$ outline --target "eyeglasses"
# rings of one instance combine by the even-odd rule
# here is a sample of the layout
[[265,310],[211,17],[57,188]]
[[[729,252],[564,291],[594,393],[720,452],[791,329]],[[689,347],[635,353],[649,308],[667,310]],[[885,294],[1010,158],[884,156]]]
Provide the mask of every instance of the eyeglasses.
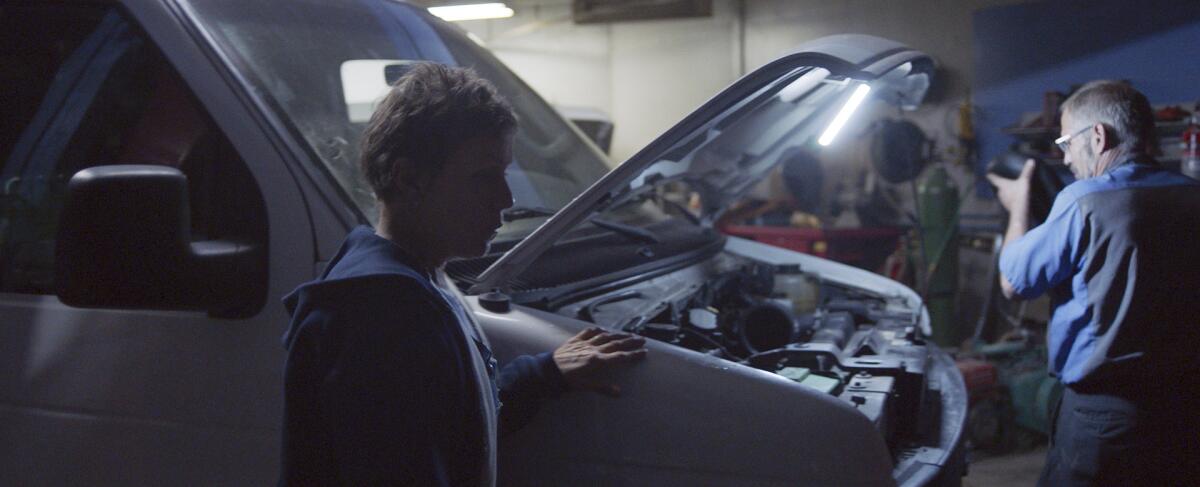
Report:
[[1070,141],[1074,138],[1084,133],[1089,130],[1092,126],[1087,126],[1069,135],[1065,135],[1058,138],[1054,140],[1054,143],[1060,148],[1062,152],[1066,153],[1068,150],[1070,145]]

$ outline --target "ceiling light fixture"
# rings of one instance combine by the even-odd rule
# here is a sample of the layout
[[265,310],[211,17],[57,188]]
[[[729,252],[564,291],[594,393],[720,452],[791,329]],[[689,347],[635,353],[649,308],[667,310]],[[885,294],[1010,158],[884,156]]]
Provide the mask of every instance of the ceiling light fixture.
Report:
[[506,18],[513,16],[514,11],[503,3],[481,3],[479,4],[470,4],[433,7],[427,8],[430,13],[447,21],[461,21]]
[[857,86],[845,104],[837,114],[830,125],[827,127],[818,140],[818,144],[822,146],[829,146],[853,113],[856,111],[871,89],[868,84],[864,83]]

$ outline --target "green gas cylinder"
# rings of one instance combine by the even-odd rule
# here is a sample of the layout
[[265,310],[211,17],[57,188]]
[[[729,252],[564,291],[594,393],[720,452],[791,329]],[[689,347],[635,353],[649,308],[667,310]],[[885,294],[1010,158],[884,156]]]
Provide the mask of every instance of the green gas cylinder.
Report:
[[957,222],[959,198],[957,187],[942,166],[935,166],[918,186],[918,217],[921,228],[921,249],[923,258],[916,260],[925,264],[921,271],[924,279],[918,279],[918,292],[923,291],[931,321],[934,342],[942,346],[956,346],[960,338],[958,328],[954,322],[958,283],[958,227]]

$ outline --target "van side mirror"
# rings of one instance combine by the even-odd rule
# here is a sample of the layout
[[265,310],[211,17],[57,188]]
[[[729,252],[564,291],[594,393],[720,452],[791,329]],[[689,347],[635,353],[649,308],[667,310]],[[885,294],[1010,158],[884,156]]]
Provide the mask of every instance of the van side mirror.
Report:
[[114,165],[93,167],[76,173],[70,180],[56,240],[55,273],[56,293],[65,304],[78,307],[156,309],[202,309],[221,317],[234,317],[253,307],[263,296],[255,290],[265,281],[266,265],[262,247],[253,243],[223,240],[192,242],[186,177],[175,168],[149,165]]

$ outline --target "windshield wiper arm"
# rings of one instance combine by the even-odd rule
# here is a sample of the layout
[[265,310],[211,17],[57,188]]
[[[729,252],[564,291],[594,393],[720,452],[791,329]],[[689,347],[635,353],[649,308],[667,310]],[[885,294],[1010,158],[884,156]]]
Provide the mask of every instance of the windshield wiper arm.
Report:
[[[623,235],[632,239],[651,244],[661,243],[661,239],[651,232],[635,226],[604,219],[592,215],[585,220],[594,225]],[[502,221],[509,222],[525,219],[554,215],[558,210],[542,207],[511,207],[502,212]]]
[[551,216],[559,210],[543,207],[527,207],[515,206],[506,209],[501,212],[502,220],[506,223],[521,220],[546,216]]
[[589,222],[599,227],[607,229],[639,241],[650,244],[656,244],[661,242],[661,239],[651,232],[642,228],[613,221],[603,219],[593,216],[588,218]]
[[662,198],[662,201],[667,205],[681,213],[688,221],[697,226],[701,225],[701,221],[699,217],[691,212],[688,208],[681,204],[668,198]]

